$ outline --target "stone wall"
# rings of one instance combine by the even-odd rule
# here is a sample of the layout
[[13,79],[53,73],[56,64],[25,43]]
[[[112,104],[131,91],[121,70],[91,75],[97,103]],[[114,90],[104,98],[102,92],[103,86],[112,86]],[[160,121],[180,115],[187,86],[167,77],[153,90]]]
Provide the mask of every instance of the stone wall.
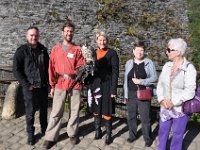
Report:
[[148,47],[147,55],[155,61],[157,65],[162,65],[166,59],[164,56],[165,51],[164,50],[167,40],[173,37],[181,37],[187,40],[189,37],[187,24],[188,24],[187,10],[188,4],[188,0],[86,0],[16,0],[1,0],[0,5],[0,64],[12,64],[13,55],[17,47],[18,47],[25,42],[25,33],[27,28],[32,25],[35,25],[39,27],[41,35],[41,43],[48,47],[50,53],[52,46],[62,40],[61,33],[61,27],[66,19],[70,19],[76,24],[76,32],[74,38],[74,43],[81,44],[87,39],[91,45],[95,47],[95,32],[102,29],[108,33],[111,47],[115,48],[120,56],[121,70],[124,64],[131,56],[132,46],[133,42],[139,38],[145,40]]

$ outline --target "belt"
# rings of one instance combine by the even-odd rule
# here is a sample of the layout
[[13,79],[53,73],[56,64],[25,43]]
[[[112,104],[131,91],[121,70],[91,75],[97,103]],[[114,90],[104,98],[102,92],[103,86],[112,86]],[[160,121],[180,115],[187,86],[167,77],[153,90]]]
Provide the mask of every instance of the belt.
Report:
[[76,75],[74,74],[66,74],[62,75],[58,74],[58,77],[61,77],[65,79],[75,79],[76,77]]

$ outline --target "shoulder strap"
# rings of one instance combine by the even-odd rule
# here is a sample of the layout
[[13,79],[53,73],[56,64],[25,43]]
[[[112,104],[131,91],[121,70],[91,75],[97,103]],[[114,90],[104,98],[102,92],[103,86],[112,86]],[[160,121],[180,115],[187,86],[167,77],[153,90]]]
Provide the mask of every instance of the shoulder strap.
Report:
[[[188,66],[192,63],[188,63],[186,67],[188,68]],[[184,70],[184,76],[185,74],[186,70],[185,72]]]

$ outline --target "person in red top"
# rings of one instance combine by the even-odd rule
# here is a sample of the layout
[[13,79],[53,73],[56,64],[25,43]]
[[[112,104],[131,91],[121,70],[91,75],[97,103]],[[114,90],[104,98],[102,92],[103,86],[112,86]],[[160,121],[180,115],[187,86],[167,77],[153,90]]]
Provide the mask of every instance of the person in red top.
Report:
[[74,81],[76,77],[77,73],[76,72],[77,68],[81,67],[81,66],[85,65],[85,60],[81,52],[81,48],[73,43],[72,42],[75,27],[74,24],[68,21],[63,25],[62,31],[62,35],[64,39],[63,42],[56,45],[53,48],[50,55],[49,68],[49,82],[51,86],[50,94],[53,96],[53,100],[52,113],[51,111],[49,122],[45,135],[44,147],[47,149],[51,148],[55,143],[57,141],[61,125],[61,119],[62,119],[65,107],[65,103],[67,95],[70,103],[70,116],[68,121],[67,130],[68,135],[72,144],[77,144],[77,132],[79,121],[78,123],[79,118],[80,98],[80,92],[81,84],[77,83],[73,88],[72,92],[68,93],[67,91]]

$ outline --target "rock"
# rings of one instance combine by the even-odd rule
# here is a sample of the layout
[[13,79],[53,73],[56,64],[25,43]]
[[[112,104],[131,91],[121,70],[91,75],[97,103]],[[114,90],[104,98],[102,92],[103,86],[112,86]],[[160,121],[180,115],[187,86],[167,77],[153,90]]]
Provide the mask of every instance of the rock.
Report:
[[17,101],[16,103],[17,99],[17,94],[19,87],[19,83],[17,82],[12,82],[9,86],[6,93],[3,106],[2,115],[2,119],[11,119],[16,118],[16,109],[17,107],[16,108]]

